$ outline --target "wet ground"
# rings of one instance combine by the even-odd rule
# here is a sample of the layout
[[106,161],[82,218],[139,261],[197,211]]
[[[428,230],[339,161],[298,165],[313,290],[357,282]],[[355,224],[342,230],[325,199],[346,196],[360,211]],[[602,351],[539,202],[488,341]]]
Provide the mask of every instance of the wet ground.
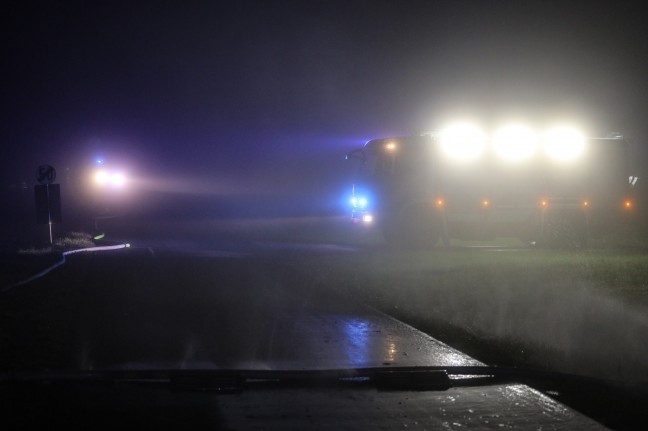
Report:
[[[387,264],[393,257],[380,241],[365,232],[339,230],[341,220],[298,219],[174,222],[158,225],[142,223],[106,226],[104,244],[130,242],[131,249],[73,255],[67,263],[41,279],[4,292],[0,306],[0,366],[4,369],[200,368],[245,368],[278,369],[450,364],[473,363],[470,357],[449,348],[443,341],[489,364],[528,365],[529,356],[539,352],[520,347],[520,342],[504,343],[492,338],[483,339],[462,328],[471,326],[442,313],[457,311],[459,293],[473,292],[464,297],[487,310],[494,297],[477,295],[469,286],[445,298],[446,307],[434,312],[445,319],[419,320],[421,310],[433,311],[423,299],[409,309],[395,308],[393,299],[378,290],[368,289],[361,295],[347,286],[370,277],[360,269],[361,258],[369,256]],[[5,259],[13,282],[55,258],[57,254]],[[530,249],[509,245],[470,248],[470,253],[527,253]],[[341,260],[358,269],[348,280],[340,280],[330,263]],[[384,305],[383,310],[433,335],[435,339],[367,305]],[[393,292],[414,295],[395,279]]]
[[65,265],[38,280],[6,291],[0,308],[2,348],[0,363],[3,369],[88,369],[137,368],[142,369],[235,368],[288,369],[369,367],[378,366],[441,365],[479,364],[468,357],[394,319],[349,298],[342,298],[322,285],[312,282],[313,276],[291,266],[291,254],[305,252],[301,249],[277,251],[277,245],[269,248],[260,247],[257,254],[245,254],[241,251],[196,249],[194,254],[184,247],[172,252],[169,248],[139,247],[69,256]]
[[[110,326],[116,331],[124,324],[124,340],[144,327],[142,338],[158,339],[152,329],[163,328],[163,338],[177,338],[174,353],[151,359],[161,364],[178,363],[178,356],[207,364],[214,360],[194,353],[214,348],[204,346],[198,321],[215,322],[220,337],[231,337],[228,346],[235,346],[241,338],[252,339],[253,350],[234,355],[240,361],[274,362],[260,353],[276,347],[271,335],[260,331],[281,321],[296,320],[305,313],[342,316],[361,313],[357,310],[343,310],[350,300],[360,304],[370,304],[487,363],[504,365],[547,366],[571,372],[575,364],[588,364],[588,368],[634,376],[641,372],[641,344],[633,343],[645,329],[646,323],[641,313],[628,314],[624,305],[587,287],[525,285],[525,277],[514,280],[483,273],[501,283],[494,286],[476,286],[479,277],[468,277],[460,285],[446,284],[458,277],[452,274],[468,274],[468,267],[436,270],[423,255],[392,253],[376,234],[352,228],[344,218],[302,218],[165,221],[154,223],[116,219],[101,227],[104,244],[130,243],[132,249],[104,254],[73,256],[66,265],[44,278],[4,296],[23,303],[14,307],[5,301],[6,309],[22,317],[21,327],[13,327],[13,336],[19,345],[23,324],[43,325],[45,335],[67,322],[66,338],[73,332],[85,332],[69,343],[85,346],[94,343],[92,334]],[[479,256],[529,255],[529,261],[534,259],[531,248],[509,243],[502,245],[463,245],[442,250],[428,259],[459,260]],[[60,257],[57,253],[43,254],[6,254],[3,287],[38,272]],[[74,364],[94,364],[98,361],[87,348],[78,348]],[[140,342],[131,340],[129,345],[108,348],[112,355]],[[167,315],[179,318],[177,324],[167,325]],[[139,363],[140,359],[119,358],[120,362]],[[104,316],[104,320],[96,324],[95,316]],[[613,324],[614,320],[626,321],[624,325]],[[82,315],[94,316],[87,323]],[[631,332],[614,334],[628,327]],[[197,315],[195,322],[184,316]],[[232,336],[238,332],[255,335]],[[57,337],[43,336],[46,342]],[[328,304],[320,310],[313,307]],[[68,320],[78,314],[77,321]]]

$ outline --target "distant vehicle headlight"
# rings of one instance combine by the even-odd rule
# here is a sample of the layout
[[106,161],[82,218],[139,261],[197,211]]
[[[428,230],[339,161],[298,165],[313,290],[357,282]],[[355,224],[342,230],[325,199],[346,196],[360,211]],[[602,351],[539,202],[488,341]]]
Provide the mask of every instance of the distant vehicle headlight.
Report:
[[94,178],[96,183],[100,185],[105,185],[109,180],[109,174],[106,172],[102,170],[103,171],[97,171],[95,174]]
[[94,176],[94,180],[97,185],[104,187],[108,186],[113,187],[121,188],[126,184],[127,180],[125,174],[118,172],[110,172],[106,170],[100,170],[95,172]]
[[496,132],[493,138],[493,142],[494,150],[499,157],[508,161],[520,161],[529,159],[536,153],[538,145],[538,138],[535,132],[525,126],[517,125],[511,125],[503,128]]
[[562,161],[568,161],[573,160],[581,156],[585,148],[585,138],[580,132],[575,129],[564,127],[555,128],[547,132],[544,139],[544,150],[548,156],[555,160]]
[[466,124],[456,124],[444,130],[440,136],[442,150],[448,156],[456,160],[470,161],[478,158],[484,151],[486,144],[486,136],[478,127]]
[[124,185],[126,182],[126,178],[124,174],[122,173],[113,173],[111,177],[111,183],[116,186],[120,187]]

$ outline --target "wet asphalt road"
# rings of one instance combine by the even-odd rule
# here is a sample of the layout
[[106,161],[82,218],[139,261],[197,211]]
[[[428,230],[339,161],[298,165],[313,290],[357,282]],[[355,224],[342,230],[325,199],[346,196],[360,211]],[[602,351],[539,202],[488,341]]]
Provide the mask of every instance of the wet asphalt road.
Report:
[[[307,246],[303,244],[263,242],[195,244],[175,240],[162,242],[140,241],[132,248],[105,252],[74,255],[67,264],[38,280],[7,292],[0,297],[0,369],[6,370],[201,369],[314,369],[405,366],[478,365],[477,361],[393,318],[365,306],[318,282],[316,274],[299,267],[297,257],[305,254],[360,253],[368,251],[339,245]],[[585,403],[584,412],[617,411],[620,405],[612,404],[602,411],[600,403],[592,407]],[[632,406],[618,415],[624,418],[639,411]]]
[[0,359],[3,369],[35,369],[242,368],[279,369],[337,368],[383,366],[479,364],[468,357],[396,320],[333,292],[329,287],[318,284],[314,275],[299,268],[292,260],[297,254],[353,252],[347,248],[323,247],[308,248],[268,243],[255,246],[192,248],[188,246],[143,246],[120,250],[71,256],[67,264],[41,279],[6,293],[0,306],[3,350]]

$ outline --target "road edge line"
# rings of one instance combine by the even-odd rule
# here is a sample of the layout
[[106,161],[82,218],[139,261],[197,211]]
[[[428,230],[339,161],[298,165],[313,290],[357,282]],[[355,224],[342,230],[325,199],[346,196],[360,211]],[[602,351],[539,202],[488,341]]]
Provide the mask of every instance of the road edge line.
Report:
[[120,249],[127,248],[131,245],[125,243],[117,245],[109,246],[102,246],[71,250],[62,253],[62,257],[61,260],[40,272],[26,279],[9,285],[1,289],[0,290],[0,294],[4,293],[10,290],[10,289],[24,285],[44,276],[60,266],[66,263],[66,257],[73,254],[84,252],[91,252],[115,250]]

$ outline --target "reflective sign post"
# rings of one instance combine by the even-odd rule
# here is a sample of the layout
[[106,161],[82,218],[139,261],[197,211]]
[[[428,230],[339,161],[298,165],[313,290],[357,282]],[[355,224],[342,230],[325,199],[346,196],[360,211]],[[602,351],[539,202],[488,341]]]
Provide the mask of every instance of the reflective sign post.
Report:
[[61,223],[61,212],[60,189],[59,184],[52,184],[56,176],[56,171],[51,165],[43,165],[38,168],[36,177],[40,185],[35,185],[35,196],[37,215],[37,224],[48,224],[49,228],[49,237],[50,245],[53,245],[52,228],[52,223]]

